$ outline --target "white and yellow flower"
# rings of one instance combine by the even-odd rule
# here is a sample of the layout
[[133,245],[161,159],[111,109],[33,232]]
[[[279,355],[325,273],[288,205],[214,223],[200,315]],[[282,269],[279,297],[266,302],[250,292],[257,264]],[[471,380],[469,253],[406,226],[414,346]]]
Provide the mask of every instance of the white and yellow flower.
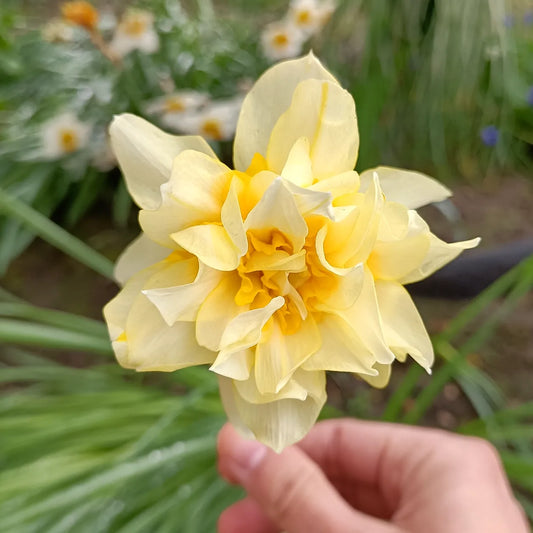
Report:
[[264,29],[261,35],[261,44],[264,55],[273,62],[281,59],[293,58],[301,54],[303,45],[306,39],[305,35],[297,26],[286,20],[281,20],[267,25]]
[[42,155],[47,159],[54,159],[66,156],[86,146],[89,138],[90,128],[87,124],[83,123],[72,113],[64,113],[51,119],[42,126],[41,131],[41,135]]
[[187,366],[207,364],[219,377],[221,396],[231,422],[242,431],[279,450],[303,437],[314,423],[326,399],[326,371],[348,371],[379,387],[388,382],[392,361],[410,356],[429,371],[433,361],[432,345],[417,310],[403,285],[426,277],[465,250],[476,245],[478,240],[447,244],[434,236],[415,209],[450,196],[450,191],[432,179],[419,173],[380,166],[359,175],[353,170],[357,157],[359,140],[354,100],[312,54],[304,58],[281,63],[264,73],[244,100],[237,128],[234,149],[235,171],[221,163],[201,137],[172,137],[132,114],[117,117],[111,127],[112,143],[132,196],[140,208],[141,236],[120,256],[115,275],[124,288],[104,309],[115,354],[122,366],[140,371],[173,371]]
[[335,9],[336,5],[334,1],[330,0],[292,0],[289,7],[288,18],[293,25],[307,35],[313,35],[320,31],[329,20]]
[[42,28],[41,33],[43,40],[54,43],[66,43],[74,40],[74,25],[60,18],[55,18],[48,21]]
[[151,115],[169,116],[178,116],[188,112],[195,111],[206,105],[209,100],[209,95],[198,91],[190,90],[174,91],[165,95],[152,100],[146,104],[145,108],[146,112]]
[[240,109],[242,104],[242,97],[238,96],[230,99],[212,101],[201,109],[188,111],[182,114],[174,113],[167,113],[162,118],[162,123],[171,130],[187,134],[200,135],[206,139],[218,141],[231,140],[234,136]]
[[110,50],[116,57],[123,57],[134,50],[139,50],[147,54],[155,53],[159,48],[159,38],[154,28],[154,18],[153,14],[145,10],[133,9],[129,9],[125,13],[117,26],[113,37],[109,45]]

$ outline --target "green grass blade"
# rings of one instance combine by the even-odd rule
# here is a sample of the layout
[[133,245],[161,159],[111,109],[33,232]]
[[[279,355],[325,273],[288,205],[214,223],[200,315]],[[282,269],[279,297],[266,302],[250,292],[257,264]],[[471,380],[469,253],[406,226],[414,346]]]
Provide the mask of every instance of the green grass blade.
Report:
[[38,235],[49,243],[98,273],[110,279],[113,279],[113,263],[109,260],[77,238],[28,205],[9,194],[4,190],[0,188],[0,212],[17,219]]

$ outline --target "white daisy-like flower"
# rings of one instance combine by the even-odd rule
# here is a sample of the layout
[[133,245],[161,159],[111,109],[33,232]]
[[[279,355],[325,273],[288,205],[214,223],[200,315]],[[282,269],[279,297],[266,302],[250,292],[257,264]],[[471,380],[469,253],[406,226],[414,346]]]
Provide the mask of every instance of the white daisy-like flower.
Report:
[[264,55],[270,60],[275,61],[282,59],[293,58],[301,54],[303,44],[306,38],[304,33],[294,25],[287,21],[283,20],[268,24],[263,31],[261,37],[261,44]]
[[159,38],[154,28],[154,19],[153,14],[147,11],[135,9],[131,9],[126,12],[117,26],[114,36],[109,45],[110,50],[118,57],[123,57],[134,50],[139,50],[148,54],[156,52],[159,48]]
[[288,18],[292,24],[305,34],[308,35],[316,34],[328,21],[335,9],[336,5],[334,1],[330,0],[292,0],[289,7]]
[[147,114],[160,115],[166,115],[181,114],[192,110],[196,110],[209,102],[209,97],[207,94],[192,90],[182,90],[170,93],[152,100],[148,102],[145,108]]
[[73,25],[59,18],[52,19],[44,25],[41,31],[42,38],[47,42],[58,43],[64,43],[74,41],[74,29]]
[[200,135],[207,139],[219,141],[229,140],[234,137],[238,117],[243,99],[242,95],[229,99],[214,101],[198,111],[193,111],[178,115],[176,114],[168,114],[163,116],[162,120],[163,124],[172,130],[186,134],[196,135]]
[[88,142],[90,130],[90,126],[81,122],[73,113],[64,113],[53,118],[44,124],[41,131],[42,147],[42,155],[47,159],[54,159],[63,157],[80,149],[86,146]]

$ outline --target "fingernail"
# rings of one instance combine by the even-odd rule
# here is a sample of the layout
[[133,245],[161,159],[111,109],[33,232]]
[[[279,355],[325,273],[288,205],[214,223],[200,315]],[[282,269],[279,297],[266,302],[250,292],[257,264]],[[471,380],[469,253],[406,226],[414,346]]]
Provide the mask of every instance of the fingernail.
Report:
[[268,450],[266,446],[255,440],[249,440],[239,437],[234,440],[230,453],[231,453],[230,460],[227,465],[231,474],[238,483],[244,483],[250,474],[257,468],[264,458]]

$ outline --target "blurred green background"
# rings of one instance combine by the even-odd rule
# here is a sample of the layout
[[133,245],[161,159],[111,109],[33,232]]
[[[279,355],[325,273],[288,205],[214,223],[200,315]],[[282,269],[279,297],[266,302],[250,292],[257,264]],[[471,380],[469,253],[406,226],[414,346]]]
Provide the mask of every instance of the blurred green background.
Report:
[[[107,148],[106,130],[114,113],[138,113],[166,129],[173,124],[165,109],[154,110],[154,103],[184,89],[201,93],[207,102],[190,112],[191,129],[210,113],[226,113],[273,61],[264,45],[268,25],[287,20],[288,0],[94,2],[100,17],[94,33],[75,25],[50,30],[50,22],[61,17],[61,2],[3,0],[0,6],[0,422],[0,532],[213,532],[219,512],[240,494],[216,477],[214,437],[225,420],[212,374],[201,368],[170,374],[137,375],[115,364],[100,311],[117,290],[112,280],[112,262],[138,231],[135,209]],[[482,236],[485,247],[533,237],[533,8],[532,0],[338,0],[330,17],[317,31],[292,35],[299,55],[312,49],[356,99],[361,141],[358,170],[384,164],[420,170],[448,184],[456,193],[455,204],[426,208],[424,214],[447,239]],[[395,365],[390,388],[379,392],[345,374],[333,376],[328,386],[330,401],[322,416],[353,416],[435,426],[488,438],[498,447],[518,498],[533,519],[533,296],[533,259],[529,257],[472,300],[416,299],[433,337],[438,360],[431,379],[414,365]],[[131,6],[151,12],[158,45],[156,50],[134,49],[111,60],[105,55]],[[67,113],[86,128],[86,140],[70,153],[53,153],[46,141],[51,123]],[[220,158],[231,163],[231,132],[211,141]]]

